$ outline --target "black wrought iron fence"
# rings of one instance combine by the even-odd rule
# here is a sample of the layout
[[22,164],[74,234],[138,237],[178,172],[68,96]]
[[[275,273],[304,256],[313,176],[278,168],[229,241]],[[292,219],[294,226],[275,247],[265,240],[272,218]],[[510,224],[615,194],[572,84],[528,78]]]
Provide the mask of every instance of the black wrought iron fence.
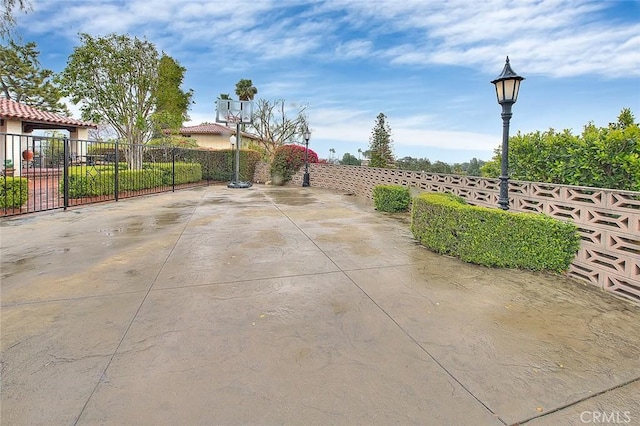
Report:
[[[124,198],[207,185],[213,182],[230,180],[233,173],[233,158],[231,150],[217,151],[166,146],[133,145],[116,142],[100,142],[54,137],[32,136],[0,133],[0,156],[3,166],[0,181],[0,215],[7,216],[56,209],[65,209],[69,207]],[[251,164],[245,172],[251,181],[253,168]]]

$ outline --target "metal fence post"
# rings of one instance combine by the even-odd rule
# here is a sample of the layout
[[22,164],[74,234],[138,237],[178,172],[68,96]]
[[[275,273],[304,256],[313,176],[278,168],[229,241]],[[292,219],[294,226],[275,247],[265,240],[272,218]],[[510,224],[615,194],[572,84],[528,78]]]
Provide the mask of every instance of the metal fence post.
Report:
[[69,139],[64,136],[63,143],[63,157],[64,155],[63,164],[63,201],[64,211],[69,207],[69,159],[70,154]]
[[114,196],[116,203],[119,199],[119,146],[118,141],[116,138],[115,145],[115,160],[114,183]]

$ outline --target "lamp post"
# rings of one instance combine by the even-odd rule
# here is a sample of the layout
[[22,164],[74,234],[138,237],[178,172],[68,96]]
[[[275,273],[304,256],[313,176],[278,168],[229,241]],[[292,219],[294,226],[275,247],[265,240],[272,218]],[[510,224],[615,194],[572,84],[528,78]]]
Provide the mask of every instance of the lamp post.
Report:
[[520,84],[524,78],[516,74],[512,69],[510,65],[508,56],[507,56],[505,65],[501,74],[495,79],[491,83],[495,85],[497,98],[498,103],[502,106],[503,134],[501,160],[500,192],[498,204],[502,210],[509,210],[508,183],[508,151],[509,123],[512,116],[511,107],[517,100]]
[[303,137],[305,141],[305,170],[302,187],[309,187],[310,185],[310,179],[308,167],[308,146],[311,133],[308,128],[305,128],[304,132],[303,133]]

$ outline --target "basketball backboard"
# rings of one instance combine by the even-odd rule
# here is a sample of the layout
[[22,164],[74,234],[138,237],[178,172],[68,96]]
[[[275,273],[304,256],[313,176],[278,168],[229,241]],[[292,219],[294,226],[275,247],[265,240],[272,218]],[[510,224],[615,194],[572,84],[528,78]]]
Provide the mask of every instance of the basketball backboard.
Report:
[[216,122],[227,123],[239,123],[244,124],[252,122],[253,108],[253,101],[240,101],[221,99],[217,101]]

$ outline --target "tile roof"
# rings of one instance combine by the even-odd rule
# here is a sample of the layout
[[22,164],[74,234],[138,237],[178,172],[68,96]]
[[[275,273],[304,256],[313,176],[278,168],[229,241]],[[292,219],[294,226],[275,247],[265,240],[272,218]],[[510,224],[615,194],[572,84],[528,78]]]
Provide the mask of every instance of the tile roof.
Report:
[[[188,134],[203,134],[226,135],[231,135],[236,133],[235,126],[229,127],[219,124],[215,123],[204,123],[199,125],[180,128],[179,133],[183,135]],[[241,132],[243,137],[247,137],[253,139],[259,139],[259,137],[253,134],[245,132]]]
[[97,128],[95,124],[74,119],[50,112],[46,112],[30,106],[13,101],[4,97],[0,97],[0,118],[13,119],[38,123],[42,123],[65,126],[70,126],[88,128]]
[[219,124],[211,123],[205,123],[203,124],[194,126],[184,127],[180,128],[180,133],[183,134],[187,133],[192,134],[215,134],[219,135],[226,134],[235,134],[235,128],[227,127]]

